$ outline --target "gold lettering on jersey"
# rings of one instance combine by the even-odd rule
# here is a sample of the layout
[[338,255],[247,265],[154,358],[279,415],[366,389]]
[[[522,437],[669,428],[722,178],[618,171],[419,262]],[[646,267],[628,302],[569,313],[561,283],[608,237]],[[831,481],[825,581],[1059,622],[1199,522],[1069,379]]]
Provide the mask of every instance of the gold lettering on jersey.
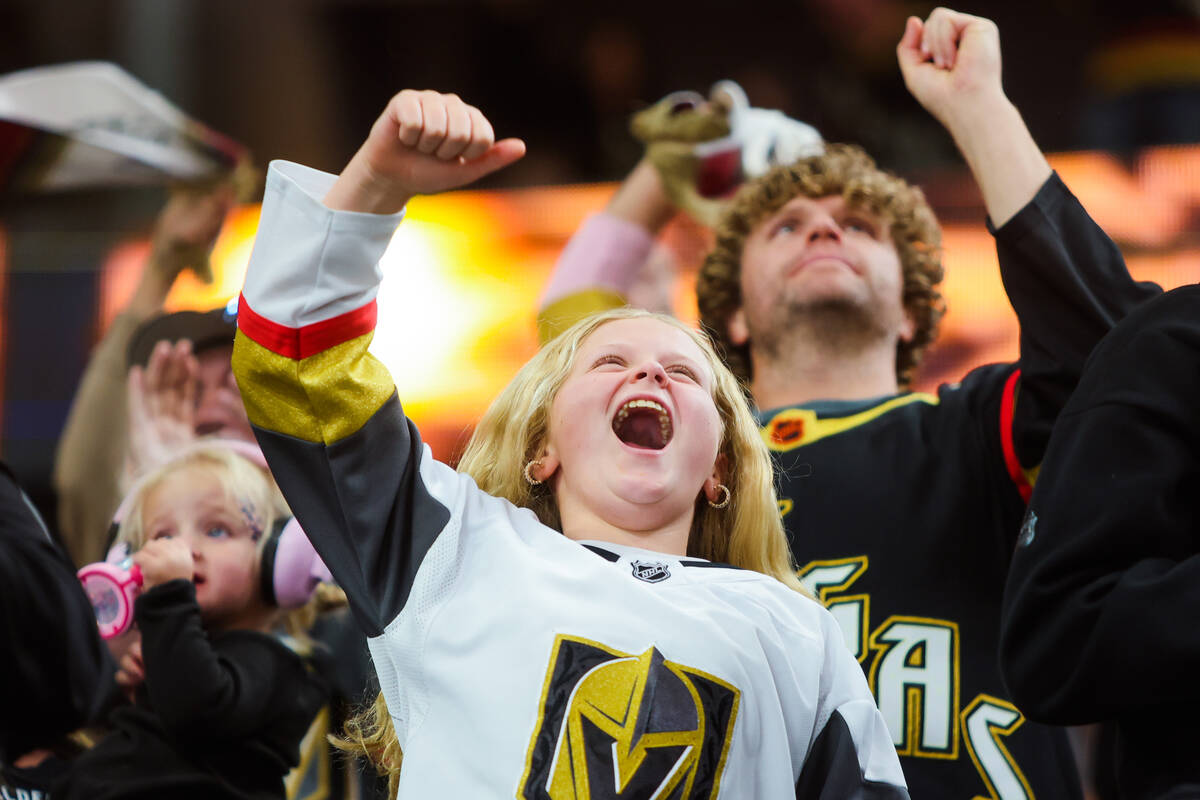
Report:
[[889,618],[870,634],[870,647],[878,653],[868,673],[868,680],[900,754],[951,759],[958,758],[958,724],[959,684],[958,627],[956,623],[928,618],[897,615]]
[[987,800],[1033,800],[1034,794],[1026,778],[1005,746],[1003,739],[1017,730],[1026,721],[1020,711],[1010,702],[990,695],[980,694],[964,708],[960,716],[968,753],[987,786],[989,794]]
[[867,556],[811,561],[797,572],[802,584],[830,610],[844,633],[847,645],[863,664],[872,691],[883,714],[899,754],[916,758],[957,759],[960,737],[989,794],[975,800],[1035,800],[1031,787],[1003,741],[1023,724],[1024,718],[1011,702],[982,693],[960,709],[960,677],[959,630],[956,622],[926,617],[893,616],[870,630],[870,594],[845,594],[870,567]]
[[932,405],[940,403],[936,395],[925,393],[908,393],[888,400],[856,414],[843,417],[819,418],[813,410],[801,408],[787,408],[780,411],[762,427],[761,434],[769,449],[778,452],[785,452],[866,424],[894,409],[915,402],[922,402]]
[[667,660],[655,647],[638,654],[624,653],[587,639],[558,635],[545,679],[537,724],[532,735],[518,797],[554,800],[592,800],[624,798],[678,798],[682,800],[710,800],[717,796],[740,700],[740,690],[714,676]]
[[840,595],[867,570],[869,561],[866,556],[839,559],[813,561],[797,572],[800,581],[831,613],[839,625],[848,648],[861,663],[868,656],[867,634],[870,600],[869,595]]

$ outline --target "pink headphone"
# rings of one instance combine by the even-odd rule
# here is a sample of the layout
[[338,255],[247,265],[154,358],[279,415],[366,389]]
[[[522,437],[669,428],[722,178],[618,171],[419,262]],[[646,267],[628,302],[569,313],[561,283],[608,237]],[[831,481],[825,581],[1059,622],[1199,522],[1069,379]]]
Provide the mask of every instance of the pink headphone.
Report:
[[[263,546],[260,569],[263,597],[271,604],[285,609],[302,607],[309,599],[319,582],[332,582],[332,577],[294,517],[284,517],[276,522]],[[112,546],[105,561],[84,565],[77,574],[94,609],[102,638],[112,638],[127,630],[132,623],[133,605],[142,583],[142,576],[124,543]],[[212,439],[199,442],[196,447],[221,446],[230,449],[263,469],[268,469],[265,457],[256,445],[238,440]],[[142,486],[136,482],[114,514],[113,531],[127,515],[134,498]]]

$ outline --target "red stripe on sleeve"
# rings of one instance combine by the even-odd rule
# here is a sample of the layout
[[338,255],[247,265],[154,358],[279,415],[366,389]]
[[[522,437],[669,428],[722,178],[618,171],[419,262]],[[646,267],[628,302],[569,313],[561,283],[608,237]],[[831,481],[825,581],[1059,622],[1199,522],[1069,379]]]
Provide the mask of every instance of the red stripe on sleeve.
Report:
[[239,296],[238,313],[238,327],[247,336],[261,346],[279,355],[296,360],[307,358],[335,346],[373,331],[377,321],[377,305],[375,299],[356,309],[326,320],[299,328],[293,328],[276,323],[254,312],[243,296]]
[[1000,416],[1000,439],[1007,470],[1011,479],[1025,502],[1029,501],[1033,488],[1018,460],[1013,439],[1013,421],[1017,388],[1021,371],[1017,368],[1008,378],[1003,389]]

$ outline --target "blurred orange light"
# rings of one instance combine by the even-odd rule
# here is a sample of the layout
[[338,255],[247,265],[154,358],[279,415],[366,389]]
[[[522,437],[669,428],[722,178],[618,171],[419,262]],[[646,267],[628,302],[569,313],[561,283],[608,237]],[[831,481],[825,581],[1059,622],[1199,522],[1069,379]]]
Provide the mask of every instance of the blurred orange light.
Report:
[[[462,432],[476,421],[494,396],[536,349],[535,313],[539,295],[562,248],[587,215],[601,209],[615,187],[609,184],[542,188],[502,192],[463,192],[415,199],[383,259],[385,279],[379,294],[379,323],[372,350],[391,369],[406,409],[440,458],[449,458],[462,443]],[[1099,224],[1124,248],[1134,276],[1172,287],[1200,278],[1200,239],[1186,225],[1200,217],[1200,147],[1147,150],[1132,172],[1108,155],[1083,153],[1054,156],[1050,160]],[[977,224],[946,224],[944,231],[946,279],[942,289],[950,309],[916,388],[928,391],[944,380],[955,380],[976,364],[1016,358],[1018,327],[999,278],[994,242],[979,219]],[[217,307],[239,293],[259,218],[258,206],[240,207],[228,221],[213,251],[214,283],[207,286],[187,273],[178,280],[167,301],[168,310]],[[681,318],[695,320],[694,276],[710,235],[682,217],[665,230],[657,256],[680,271],[669,296]],[[150,247],[145,241],[132,241],[113,250],[104,269],[101,304],[102,326],[127,302]]]

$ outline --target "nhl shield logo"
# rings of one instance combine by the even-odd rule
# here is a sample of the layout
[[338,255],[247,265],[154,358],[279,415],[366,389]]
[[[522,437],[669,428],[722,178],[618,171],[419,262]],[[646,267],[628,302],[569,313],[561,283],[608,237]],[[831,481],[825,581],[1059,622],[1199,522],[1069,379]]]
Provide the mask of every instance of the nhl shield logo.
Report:
[[631,564],[632,572],[633,576],[638,579],[650,583],[657,583],[669,578],[670,574],[667,563],[661,562],[646,562],[638,560],[634,560]]

